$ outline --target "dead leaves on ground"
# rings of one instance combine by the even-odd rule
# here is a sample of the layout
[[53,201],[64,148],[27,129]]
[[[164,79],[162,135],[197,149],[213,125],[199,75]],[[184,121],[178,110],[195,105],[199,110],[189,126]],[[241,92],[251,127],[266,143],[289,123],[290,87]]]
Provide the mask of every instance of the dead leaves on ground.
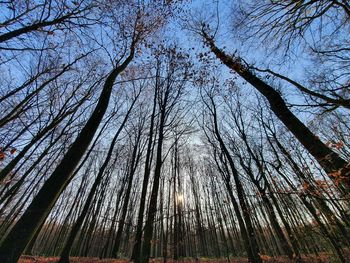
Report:
[[[71,257],[71,263],[131,263],[127,260],[117,259],[105,259],[101,260],[97,258],[85,258]],[[40,257],[26,256],[22,256],[18,263],[54,263],[58,262],[58,257]],[[319,253],[318,257],[314,255],[302,256],[303,262],[312,263],[328,263],[332,262],[330,254],[326,253]],[[171,259],[166,260],[169,263],[173,263],[177,262],[182,263],[228,263],[227,258],[215,259],[202,258],[198,260],[192,259],[187,259],[175,261]],[[266,255],[261,254],[260,256],[264,263],[289,263],[296,262],[284,257],[273,257]],[[230,263],[248,263],[248,260],[245,258],[230,258]],[[150,259],[149,263],[161,263],[164,261],[161,259]],[[350,255],[347,255],[349,260],[350,260]]]

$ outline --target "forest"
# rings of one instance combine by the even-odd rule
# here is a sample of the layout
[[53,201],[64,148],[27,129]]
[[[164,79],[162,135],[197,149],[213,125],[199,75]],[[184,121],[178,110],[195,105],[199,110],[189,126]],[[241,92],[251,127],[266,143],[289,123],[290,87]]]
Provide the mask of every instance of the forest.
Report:
[[176,263],[255,263],[350,262],[350,2],[346,0],[0,0],[0,263],[56,262],[61,263]]

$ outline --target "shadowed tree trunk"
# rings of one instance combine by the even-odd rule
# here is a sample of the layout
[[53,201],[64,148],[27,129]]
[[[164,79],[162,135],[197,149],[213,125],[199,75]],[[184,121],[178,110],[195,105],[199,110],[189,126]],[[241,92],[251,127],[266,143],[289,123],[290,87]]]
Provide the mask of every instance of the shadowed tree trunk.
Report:
[[69,255],[73,245],[75,239],[86,217],[87,213],[90,208],[95,194],[104,176],[105,171],[113,154],[113,151],[118,138],[126,123],[129,117],[135,103],[137,99],[137,96],[133,101],[125,116],[123,121],[116,133],[111,143],[106,157],[101,167],[100,168],[95,180],[91,188],[86,201],[81,212],[72,229],[69,235],[62,252],[60,258],[59,262],[64,263],[69,262]]
[[142,129],[140,126],[137,136],[135,143],[135,144],[132,151],[131,162],[129,166],[129,172],[128,177],[127,188],[126,193],[124,199],[124,203],[122,209],[122,214],[119,220],[118,225],[118,229],[115,238],[115,242],[113,248],[113,257],[117,258],[121,242],[126,217],[128,209],[130,196],[133,183],[134,174],[135,174],[139,160],[141,156],[140,147],[140,145],[139,145],[142,133]]
[[270,105],[271,109],[297,139],[317,161],[325,171],[329,177],[339,183],[340,182],[347,193],[350,189],[350,166],[348,162],[343,159],[335,152],[329,148],[314,134],[290,111],[281,95],[272,87],[251,72],[247,67],[243,65],[240,58],[232,57],[228,55],[217,47],[212,37],[211,37],[202,29],[202,35],[211,50],[220,61],[228,67],[233,70],[249,83],[267,99]]
[[164,136],[164,129],[166,118],[166,108],[169,94],[170,90],[168,88],[165,93],[161,106],[160,113],[160,119],[158,135],[158,140],[156,160],[156,164],[154,174],[154,179],[151,194],[149,206],[148,213],[146,221],[144,228],[144,240],[142,246],[141,256],[140,261],[142,263],[148,263],[151,251],[151,242],[153,231],[153,223],[156,215],[157,207],[158,192],[161,173],[161,169],[163,164],[162,155],[162,151]]
[[36,231],[49,214],[51,209],[66,186],[75,168],[78,164],[92,140],[99,125],[107,109],[111,94],[114,82],[117,77],[127,66],[133,58],[134,54],[135,43],[133,43],[129,55],[121,65],[114,68],[107,78],[103,88],[98,102],[92,114],[78,136],[54,171],[34,198],[23,214],[0,245],[0,261],[3,263],[12,263],[18,260],[21,254],[34,235]]
[[[153,107],[151,116],[147,148],[146,153],[145,165],[144,172],[144,176],[142,186],[139,211],[138,214],[137,225],[134,244],[132,252],[131,260],[136,261],[134,262],[139,262],[140,258],[141,247],[142,239],[142,229],[143,223],[144,213],[146,202],[146,197],[148,184],[151,171],[151,164],[153,149],[153,137],[154,127],[155,115],[157,99],[157,88],[155,88],[154,96],[153,101]],[[160,81],[159,80],[159,69],[156,74],[156,82]],[[158,86],[157,82],[155,86]]]
[[[220,150],[222,151],[221,160],[225,167],[226,173],[222,173],[225,183],[226,187],[233,202],[235,205],[235,199],[232,192],[231,183],[231,174],[232,174],[236,188],[239,204],[240,204],[244,221],[240,223],[242,237],[245,241],[245,245],[247,252],[249,261],[254,263],[258,263],[262,262],[259,253],[259,248],[249,213],[249,208],[247,204],[243,186],[241,181],[233,159],[226,145],[222,138],[219,130],[218,121],[217,111],[215,103],[213,98],[208,93],[208,97],[210,101],[210,104],[205,102],[207,107],[210,112],[212,118],[213,132],[219,144]],[[239,209],[235,209],[237,214]],[[210,143],[215,147],[211,141]],[[228,164],[225,163],[227,159]],[[245,225],[245,228],[242,226]]]

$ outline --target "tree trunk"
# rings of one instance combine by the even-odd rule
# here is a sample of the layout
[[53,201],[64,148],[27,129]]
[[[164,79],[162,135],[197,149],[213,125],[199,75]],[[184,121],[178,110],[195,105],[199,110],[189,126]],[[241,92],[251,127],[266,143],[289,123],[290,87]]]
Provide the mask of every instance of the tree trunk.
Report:
[[107,109],[114,82],[117,76],[125,69],[132,59],[134,54],[134,46],[132,46],[130,55],[127,58],[121,65],[113,69],[107,78],[100,96],[98,103],[89,119],[72,145],[59,164],[40,190],[26,210],[0,245],[0,261],[3,263],[11,263],[16,262],[27,245],[33,237],[35,233],[42,223],[46,218],[62,192],[65,188],[74,170],[78,164],[92,140],[99,125]]
[[317,161],[328,175],[332,179],[339,183],[340,182],[347,193],[350,189],[350,165],[335,152],[330,149],[314,134],[290,111],[282,97],[275,89],[252,73],[249,69],[242,64],[240,58],[231,57],[217,47],[212,38],[203,31],[202,33],[206,43],[208,44],[211,50],[221,62],[238,74],[249,83],[267,99],[270,105],[271,109],[284,124],[288,129],[305,148]]

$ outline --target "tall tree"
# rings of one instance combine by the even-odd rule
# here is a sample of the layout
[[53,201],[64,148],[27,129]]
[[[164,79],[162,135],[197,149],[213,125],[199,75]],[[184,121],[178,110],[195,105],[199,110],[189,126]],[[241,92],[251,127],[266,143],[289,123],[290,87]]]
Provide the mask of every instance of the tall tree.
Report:
[[328,147],[313,133],[290,111],[280,93],[256,75],[243,63],[241,58],[230,56],[217,47],[212,36],[207,33],[208,28],[204,25],[201,31],[201,33],[205,42],[213,53],[221,62],[234,71],[250,84],[268,100],[271,109],[275,114],[293,134],[299,141],[317,161],[329,176],[330,178],[343,185],[344,191],[348,192],[350,185],[350,166],[347,161],[342,158]]

